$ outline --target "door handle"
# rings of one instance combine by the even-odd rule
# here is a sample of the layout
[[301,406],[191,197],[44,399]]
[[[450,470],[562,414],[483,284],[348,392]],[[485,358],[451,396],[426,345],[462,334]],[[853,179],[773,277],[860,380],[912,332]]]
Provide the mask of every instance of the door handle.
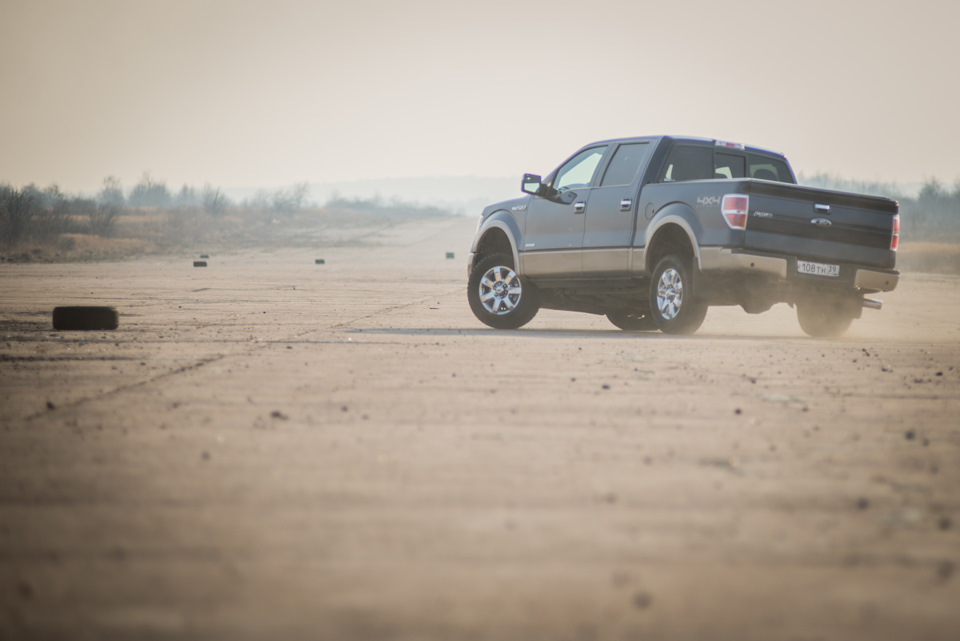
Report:
[[585,211],[585,201],[579,201],[574,204],[574,214],[583,214]]
[[622,199],[620,202],[620,211],[629,211],[632,207],[632,199]]

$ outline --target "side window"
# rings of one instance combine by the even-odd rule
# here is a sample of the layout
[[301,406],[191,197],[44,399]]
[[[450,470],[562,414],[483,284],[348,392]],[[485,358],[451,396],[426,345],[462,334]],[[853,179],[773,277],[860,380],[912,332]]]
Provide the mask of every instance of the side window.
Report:
[[677,145],[672,149],[664,167],[661,177],[661,182],[675,182],[693,180],[710,179],[714,178],[713,153],[713,147],[685,145]]
[[632,184],[642,163],[646,157],[649,150],[649,143],[633,143],[620,145],[612,158],[601,182],[600,187],[628,185]]
[[578,154],[559,169],[552,185],[557,191],[568,189],[590,187],[593,177],[607,147],[603,146],[585,150]]
[[748,155],[749,177],[759,179],[789,183],[794,183],[794,180],[788,167],[782,159],[771,156],[764,156],[753,154]]
[[735,178],[743,178],[745,175],[745,157],[737,155],[722,153],[715,154],[715,162],[714,177],[730,179]]

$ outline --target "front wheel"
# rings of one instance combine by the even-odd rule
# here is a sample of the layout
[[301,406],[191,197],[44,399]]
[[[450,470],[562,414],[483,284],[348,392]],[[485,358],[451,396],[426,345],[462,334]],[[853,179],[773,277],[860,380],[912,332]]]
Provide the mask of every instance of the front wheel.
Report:
[[650,301],[651,315],[656,326],[663,332],[669,334],[692,334],[700,327],[706,315],[707,305],[695,296],[692,270],[679,255],[668,255],[661,259],[654,270],[650,290]]
[[483,258],[473,268],[468,284],[468,299],[471,309],[477,318],[486,325],[499,329],[516,329],[526,324],[535,316],[539,309],[535,288],[528,283],[523,282],[514,269],[512,257],[506,254],[495,254]]
[[828,301],[809,300],[797,302],[797,317],[802,330],[811,337],[820,338],[829,338],[841,336],[850,326],[854,317],[847,308],[839,303]]

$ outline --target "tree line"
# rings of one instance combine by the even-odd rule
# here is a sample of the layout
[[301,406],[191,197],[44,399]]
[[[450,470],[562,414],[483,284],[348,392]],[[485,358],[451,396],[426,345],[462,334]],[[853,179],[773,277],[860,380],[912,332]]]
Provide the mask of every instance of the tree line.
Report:
[[153,179],[149,173],[144,173],[140,181],[126,192],[120,180],[112,176],[104,179],[102,187],[93,198],[65,195],[56,184],[43,188],[31,184],[18,189],[6,184],[0,184],[0,246],[13,247],[24,241],[47,242],[67,232],[87,233],[106,238],[114,234],[118,218],[122,214],[135,214],[144,210],[174,210],[205,213],[214,216],[224,215],[228,210],[239,208],[290,214],[307,206],[308,184],[300,183],[285,189],[258,192],[254,197],[238,204],[234,203],[218,188],[208,184],[200,188],[184,184],[178,192],[171,191],[164,182]]
[[[159,210],[174,211],[184,214],[204,213],[214,217],[221,216],[233,208],[283,214],[291,214],[307,206],[308,186],[305,182],[274,191],[262,190],[239,204],[233,202],[218,188],[208,184],[200,188],[183,185],[179,191],[171,191],[164,182],[154,179],[145,172],[139,182],[127,191],[116,177],[107,177],[94,197],[69,197],[56,185],[40,188],[32,184],[19,189],[0,183],[0,246],[13,247],[24,241],[47,242],[64,233],[87,233],[106,238],[114,235],[119,215]],[[950,188],[934,178],[926,180],[915,196],[903,194],[896,184],[851,181],[827,174],[816,174],[810,177],[800,176],[800,183],[817,187],[892,197],[900,202],[902,237],[904,241],[960,242],[960,180]],[[378,201],[349,201],[335,195],[327,206],[331,208],[377,210],[383,206],[397,214],[397,202],[386,205]]]

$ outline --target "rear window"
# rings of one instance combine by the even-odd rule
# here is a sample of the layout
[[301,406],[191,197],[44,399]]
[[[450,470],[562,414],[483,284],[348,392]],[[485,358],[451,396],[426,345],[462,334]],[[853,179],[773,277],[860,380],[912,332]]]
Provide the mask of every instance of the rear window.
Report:
[[708,179],[714,178],[713,153],[713,147],[682,145],[677,145],[671,150],[660,179],[663,182],[673,182]]
[[722,179],[751,178],[795,184],[795,180],[788,166],[782,157],[755,153],[729,153],[725,151],[715,151],[713,147],[694,145],[677,145],[671,150],[660,176],[660,182],[673,182],[710,179]]
[[795,181],[786,163],[781,159],[777,157],[754,154],[748,154],[747,158],[748,162],[748,176],[751,178],[790,183],[794,183]]
[[723,179],[742,178],[745,176],[745,157],[738,155],[717,152],[715,156],[715,178]]

